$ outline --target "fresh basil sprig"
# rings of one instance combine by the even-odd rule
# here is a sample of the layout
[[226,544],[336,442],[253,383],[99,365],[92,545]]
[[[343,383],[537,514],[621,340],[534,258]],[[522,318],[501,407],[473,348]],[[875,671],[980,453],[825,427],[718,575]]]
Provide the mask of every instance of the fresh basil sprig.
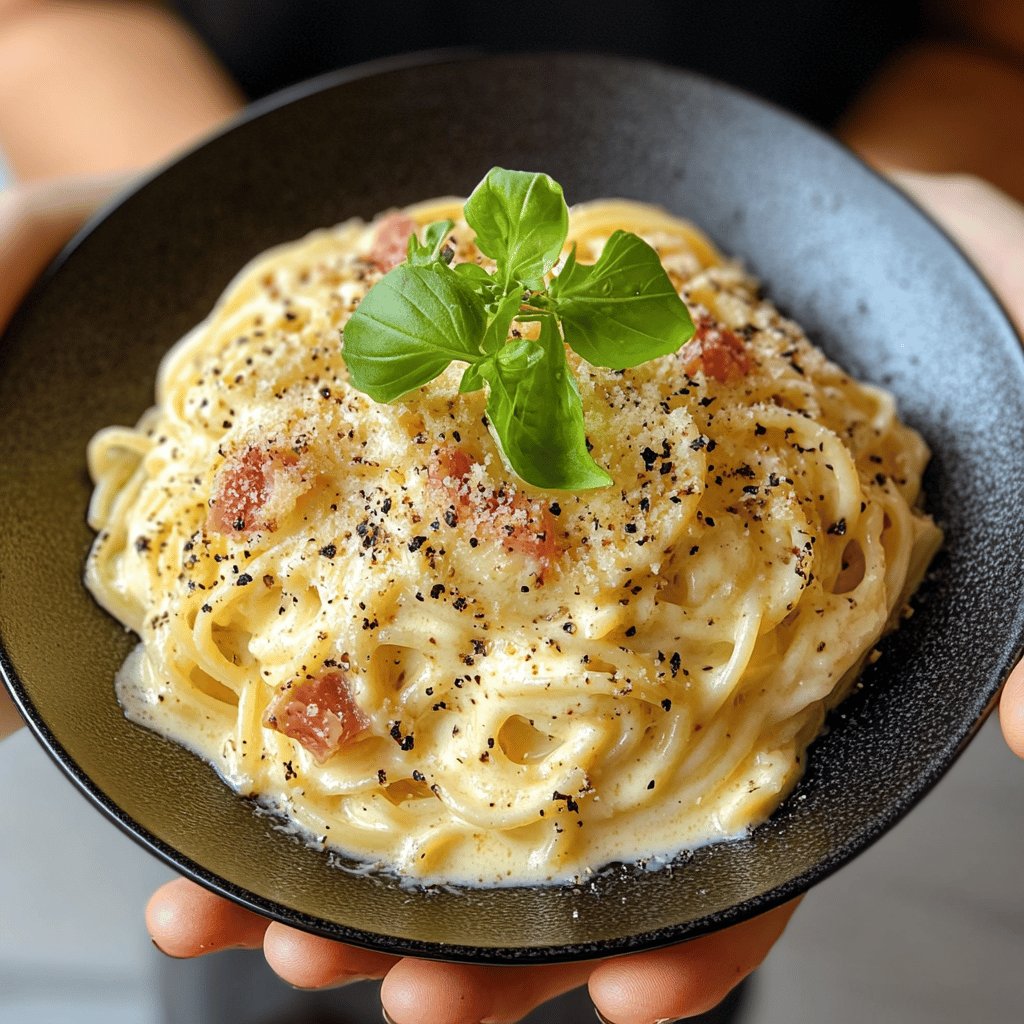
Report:
[[[526,482],[547,489],[582,490],[607,486],[613,479],[589,454],[579,390],[565,358],[565,343],[592,364],[620,370],[677,350],[695,331],[686,307],[673,288],[655,250],[633,233],[615,231],[595,265],[578,264],[574,247],[549,287],[544,279],[559,260],[568,232],[568,212],[560,186],[547,175],[493,168],[464,204],[465,220],[475,232],[478,249],[497,263],[493,275],[472,262],[450,266],[451,250],[444,245],[453,223],[437,221],[409,239],[408,261],[389,271],[364,297],[344,329],[344,354],[353,386],[380,402],[391,402],[437,377],[454,359],[468,364],[460,382],[460,393],[487,389],[487,415],[507,463]],[[509,337],[514,322],[540,322],[537,340]]]
[[[429,266],[442,259],[441,252],[445,241],[454,224],[451,220],[432,222],[424,232],[424,241],[420,243],[415,233],[410,235],[407,248],[409,264],[416,266]],[[444,262],[450,262],[450,255]]]

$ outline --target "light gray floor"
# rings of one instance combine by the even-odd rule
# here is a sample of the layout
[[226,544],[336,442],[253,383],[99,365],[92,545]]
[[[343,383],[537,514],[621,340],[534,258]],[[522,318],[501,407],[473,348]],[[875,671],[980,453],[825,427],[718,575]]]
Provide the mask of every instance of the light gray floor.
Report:
[[12,1024],[146,1024],[159,1020],[151,976],[158,955],[152,948],[143,924],[142,909],[149,891],[171,875],[90,806],[57,769],[25,729],[0,745],[0,1022]]
[[[887,837],[811,894],[758,978],[746,1024],[1017,1024],[1024,1020],[1024,769],[1005,748],[992,721],[939,788]],[[156,979],[159,956],[152,950],[142,924],[144,898],[169,873],[88,806],[25,732],[0,745],[0,1020],[4,1024],[160,1024]]]

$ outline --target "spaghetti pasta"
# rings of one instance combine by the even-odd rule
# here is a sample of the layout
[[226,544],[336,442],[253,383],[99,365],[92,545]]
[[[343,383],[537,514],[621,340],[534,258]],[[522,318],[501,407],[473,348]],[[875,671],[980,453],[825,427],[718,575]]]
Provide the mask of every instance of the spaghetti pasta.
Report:
[[633,230],[653,245],[699,328],[681,351],[621,372],[590,366],[570,351],[595,455],[615,484],[587,493],[541,492],[510,475],[486,427],[483,393],[458,394],[460,364],[392,406],[378,405],[349,385],[337,337],[362,296],[402,254],[409,230],[451,217],[454,262],[482,262],[457,200],[437,200],[365,224],[350,222],[264,253],[239,274],[210,316],[167,354],[160,371],[155,405],[134,428],[104,429],[88,449],[95,489],[89,521],[98,532],[85,575],[95,598],[142,639],[117,680],[127,715],[202,754],[237,792],[266,801],[299,824],[314,841],[414,879],[486,884],[562,881],[612,861],[661,856],[741,833],[765,819],[794,786],[827,710],[844,697],[882,632],[894,625],[942,538],[917,505],[927,448],[897,417],[891,395],[849,378],[769,303],[739,266],[722,258],[698,229],[653,207],[625,201],[592,202],[571,211],[570,234],[582,263],[595,260],[614,229]]

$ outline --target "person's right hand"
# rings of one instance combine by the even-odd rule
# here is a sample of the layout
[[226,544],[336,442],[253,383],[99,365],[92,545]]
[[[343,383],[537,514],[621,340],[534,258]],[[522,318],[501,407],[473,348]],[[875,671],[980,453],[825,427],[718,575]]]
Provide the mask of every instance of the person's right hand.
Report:
[[1019,758],[1024,758],[1024,662],[1020,662],[1012,671],[1005,685],[1000,701],[999,713],[1002,730],[1008,746]]

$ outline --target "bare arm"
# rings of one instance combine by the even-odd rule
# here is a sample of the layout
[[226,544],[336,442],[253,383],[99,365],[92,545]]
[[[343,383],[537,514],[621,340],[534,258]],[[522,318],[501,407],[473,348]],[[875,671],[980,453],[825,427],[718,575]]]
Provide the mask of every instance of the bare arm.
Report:
[[882,167],[932,172],[958,172],[979,176],[1019,199],[1024,199],[1024,5],[1017,0],[935,0],[930,4],[937,26],[944,30],[944,41],[920,41],[896,56],[853,105],[839,127],[839,135],[872,162]]
[[0,148],[19,179],[27,181],[80,173],[90,174],[146,167],[195,140],[236,111],[243,104],[241,94],[189,30],[168,12],[147,3],[51,0],[0,0]]

